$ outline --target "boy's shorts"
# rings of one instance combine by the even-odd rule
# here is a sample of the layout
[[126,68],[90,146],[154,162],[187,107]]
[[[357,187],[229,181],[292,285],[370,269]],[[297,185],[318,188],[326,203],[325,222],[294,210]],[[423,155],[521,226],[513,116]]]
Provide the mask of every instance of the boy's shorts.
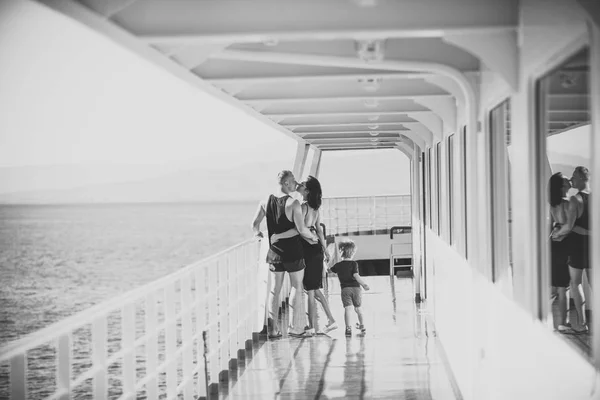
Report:
[[362,293],[360,287],[344,287],[341,291],[341,295],[343,306],[346,307],[350,306],[359,307],[361,306]]

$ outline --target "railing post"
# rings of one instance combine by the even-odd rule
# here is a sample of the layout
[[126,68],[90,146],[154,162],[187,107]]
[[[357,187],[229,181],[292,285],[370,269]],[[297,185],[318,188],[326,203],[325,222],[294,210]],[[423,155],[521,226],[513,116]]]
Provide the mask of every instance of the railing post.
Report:
[[105,315],[102,315],[94,320],[92,324],[92,363],[93,367],[99,367],[93,379],[93,399],[106,399],[108,394],[108,378],[106,361],[107,357],[107,319]]
[[207,266],[205,264],[198,269],[195,273],[195,307],[196,319],[197,355],[196,361],[199,366],[197,388],[198,386],[198,397],[208,396],[207,387],[204,355],[205,347],[203,336],[203,332],[206,328],[207,316],[207,306],[206,297],[208,292],[206,285]]
[[231,254],[227,253],[224,261],[220,266],[218,270],[219,282],[219,311],[220,315],[219,322],[219,366],[221,371],[227,371],[228,369],[230,332],[229,321],[229,308],[227,292],[227,273],[230,262]]
[[123,357],[122,371],[123,377],[123,390],[124,394],[128,394],[130,399],[136,397],[135,387],[136,379],[136,350],[134,346],[136,331],[136,324],[135,303],[132,302],[125,305],[122,309],[122,313],[121,317],[122,321],[122,348],[127,350]]
[[15,400],[26,399],[27,397],[27,358],[25,352],[12,357],[10,364],[10,398]]
[[175,318],[176,313],[175,306],[175,283],[171,283],[164,289],[164,312],[166,325],[165,326],[165,360],[167,360],[166,373],[167,393],[167,397],[176,396],[177,380],[177,361],[174,357],[177,350],[176,335],[176,330],[177,322]]
[[146,393],[149,400],[158,400],[158,376],[155,375],[158,365],[158,348],[157,325],[157,309],[155,293],[154,291],[146,296],[146,312],[145,317],[146,321],[145,325],[147,338],[145,346],[146,348],[146,375],[154,375],[146,384]]
[[183,358],[182,369],[184,379],[189,378],[183,389],[184,400],[190,400],[194,399],[193,382],[192,376],[193,370],[193,351],[192,328],[192,317],[193,313],[191,307],[192,302],[191,289],[191,276],[187,276],[182,278],[180,282],[180,297],[182,313],[182,345],[183,349],[182,358]]
[[71,374],[71,334],[63,334],[58,338],[57,345],[57,364],[56,377],[57,391],[62,392],[57,399],[61,400],[68,400],[71,396],[70,390]]
[[208,294],[209,311],[208,326],[209,324],[208,335],[208,339],[207,344],[210,354],[208,362],[210,370],[208,375],[212,381],[206,383],[210,386],[213,382],[214,377],[218,377],[219,361],[219,353],[214,351],[218,348],[218,332],[219,312],[217,304],[218,298],[218,291],[219,283],[217,271],[219,266],[219,261],[217,261],[208,267],[209,277],[209,296]]

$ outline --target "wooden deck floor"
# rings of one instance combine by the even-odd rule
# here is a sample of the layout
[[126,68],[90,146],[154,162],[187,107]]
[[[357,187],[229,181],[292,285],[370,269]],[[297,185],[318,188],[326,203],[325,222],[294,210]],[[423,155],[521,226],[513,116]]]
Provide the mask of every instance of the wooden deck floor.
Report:
[[[234,399],[382,399],[459,399],[442,357],[440,346],[427,317],[413,301],[412,279],[408,278],[392,278],[385,276],[365,277],[372,290],[363,293],[363,306],[367,331],[365,336],[354,331],[352,337],[346,337],[344,333],[343,309],[339,295],[340,291],[337,280],[329,279],[330,287],[329,301],[339,328],[328,335],[300,339],[288,337],[285,332],[282,339],[264,341],[254,348],[250,357],[244,362],[240,362],[237,371],[231,374],[228,384],[222,386],[219,391],[219,398]],[[288,320],[285,313],[282,319]]]

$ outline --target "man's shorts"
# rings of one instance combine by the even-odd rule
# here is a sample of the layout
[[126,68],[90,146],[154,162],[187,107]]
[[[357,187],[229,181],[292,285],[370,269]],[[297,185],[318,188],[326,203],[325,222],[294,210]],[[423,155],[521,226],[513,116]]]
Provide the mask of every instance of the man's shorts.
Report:
[[341,291],[341,295],[343,306],[346,307],[352,306],[357,307],[361,307],[362,293],[360,287],[344,287]]
[[302,270],[305,268],[305,264],[304,259],[300,259],[294,261],[288,262],[276,263],[272,264],[274,267],[274,272],[289,272],[287,273],[296,272]]

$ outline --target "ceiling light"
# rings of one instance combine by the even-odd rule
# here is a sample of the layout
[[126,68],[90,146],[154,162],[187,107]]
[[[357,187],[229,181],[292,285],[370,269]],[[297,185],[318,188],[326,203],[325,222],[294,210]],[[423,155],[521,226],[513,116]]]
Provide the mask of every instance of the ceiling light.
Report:
[[368,8],[366,7],[373,7],[377,5],[377,0],[354,0],[352,1],[360,7]]
[[376,99],[365,99],[364,102],[365,107],[370,108],[377,108],[379,104],[378,100]]
[[374,138],[370,138],[371,143],[372,142],[376,142],[380,140],[376,137],[372,137]]
[[370,144],[374,146],[376,146],[380,143],[376,142],[371,142]]
[[379,88],[381,84],[382,79],[380,78],[361,78],[357,80],[361,86],[365,91],[370,92],[376,92]]
[[359,58],[366,62],[382,61],[384,57],[384,46],[385,40],[381,39],[375,40],[359,40],[355,42],[355,47]]
[[278,45],[278,39],[272,38],[268,38],[262,41],[265,46],[271,47],[275,47],[274,46]]
[[379,134],[379,132],[378,132],[374,131],[376,132],[370,132],[368,133],[372,136],[378,136]]
[[374,130],[378,128],[380,126],[378,125],[368,125],[368,128],[372,130]]
[[379,120],[380,116],[378,115],[371,115],[367,117],[368,120],[372,122]]

